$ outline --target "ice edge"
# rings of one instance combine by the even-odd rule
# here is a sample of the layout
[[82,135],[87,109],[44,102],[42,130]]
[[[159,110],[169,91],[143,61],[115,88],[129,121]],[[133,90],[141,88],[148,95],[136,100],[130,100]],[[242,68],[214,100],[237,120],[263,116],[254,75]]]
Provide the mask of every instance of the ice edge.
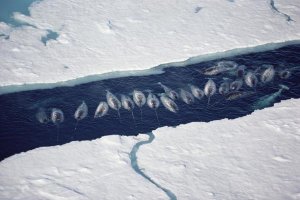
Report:
[[71,87],[73,86],[91,82],[109,79],[116,78],[132,76],[144,76],[149,75],[160,74],[164,73],[164,69],[170,67],[182,67],[207,61],[235,56],[257,52],[261,52],[273,50],[278,49],[285,46],[291,45],[300,44],[300,40],[288,40],[290,41],[278,42],[273,42],[255,46],[243,47],[220,52],[212,53],[205,54],[189,58],[187,60],[162,64],[155,67],[143,70],[114,71],[109,73],[90,75],[86,76],[65,81],[58,82],[54,83],[28,83],[17,85],[10,85],[0,86],[0,95],[5,94],[26,91],[41,89],[51,89],[57,87]]

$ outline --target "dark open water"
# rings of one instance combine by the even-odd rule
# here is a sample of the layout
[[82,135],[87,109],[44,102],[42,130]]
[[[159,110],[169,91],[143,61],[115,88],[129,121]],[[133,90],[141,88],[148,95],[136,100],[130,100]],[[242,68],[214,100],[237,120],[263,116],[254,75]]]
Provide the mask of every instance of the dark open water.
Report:
[[[192,105],[186,105],[181,101],[177,101],[180,111],[175,114],[168,111],[161,105],[158,110],[158,114],[160,121],[160,126],[157,122],[154,111],[146,106],[143,107],[143,119],[141,122],[139,109],[135,107],[134,114],[136,119],[136,123],[133,122],[131,114],[122,108],[120,122],[116,111],[110,109],[108,115],[99,119],[93,119],[94,112],[100,100],[106,100],[106,94],[105,90],[108,89],[119,97],[120,94],[129,94],[135,89],[139,89],[144,91],[149,89],[158,94],[163,92],[162,88],[156,82],[161,82],[170,87],[175,89],[180,88],[188,89],[187,84],[191,83],[203,88],[208,79],[196,70],[211,66],[222,59],[201,63],[179,68],[173,67],[165,69],[165,73],[158,75],[118,78],[93,82],[72,87],[63,87],[22,92],[0,95],[0,160],[17,153],[43,146],[49,146],[66,143],[72,140],[90,140],[106,135],[116,134],[123,135],[135,135],[139,133],[145,133],[162,126],[174,126],[196,121],[209,121],[227,118],[231,119],[247,115],[254,111],[253,104],[258,98],[268,94],[271,94],[279,90],[278,84],[284,84],[291,89],[283,91],[281,96],[276,99],[276,102],[287,99],[300,97],[300,45],[292,45],[276,50],[232,57],[225,59],[234,61],[241,65],[245,65],[253,69],[263,64],[271,64],[275,66],[276,71],[286,68],[291,69],[292,75],[289,79],[285,80],[281,79],[276,75],[275,79],[269,84],[258,86],[254,95],[241,99],[233,101],[227,101],[219,94],[214,95],[211,100],[211,106],[207,108],[207,98],[197,101]],[[40,124],[36,119],[35,115],[39,107],[49,109],[54,107],[62,109],[65,115],[65,120],[60,126],[60,134],[58,142],[56,140],[57,128],[53,123],[44,124]],[[73,116],[76,109],[83,100],[86,102],[89,108],[89,114],[87,118],[79,122],[78,128],[74,137],[74,129],[76,122]],[[234,78],[227,74],[216,76],[212,76],[213,80],[219,85],[224,77]],[[244,85],[242,90],[253,91],[252,89]]]

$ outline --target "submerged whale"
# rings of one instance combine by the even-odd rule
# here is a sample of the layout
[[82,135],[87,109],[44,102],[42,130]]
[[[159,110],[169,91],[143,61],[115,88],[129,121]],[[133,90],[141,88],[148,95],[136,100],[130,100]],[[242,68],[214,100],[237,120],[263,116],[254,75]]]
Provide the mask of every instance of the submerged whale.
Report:
[[246,85],[252,88],[255,88],[258,82],[258,80],[255,74],[251,72],[247,72],[247,73],[244,78]]
[[230,92],[225,95],[225,99],[229,101],[230,101],[238,99],[247,97],[255,93],[256,92],[242,91],[232,91],[234,92]]
[[107,102],[109,106],[110,107],[118,112],[118,115],[120,119],[120,114],[119,110],[121,107],[121,103],[116,96],[107,90],[107,92],[106,96]]
[[276,92],[269,95],[266,95],[260,98],[254,103],[253,107],[256,111],[256,109],[261,109],[266,107],[269,106],[274,103],[276,99],[280,96],[283,90],[289,90],[289,88],[287,86],[283,85],[279,85],[280,89]]
[[228,93],[230,88],[230,85],[228,81],[224,81],[226,82],[221,83],[219,87],[219,91],[218,89],[219,94],[224,95]]
[[274,76],[275,76],[275,72],[274,67],[273,65],[264,65],[264,67],[268,67],[261,73],[261,77],[260,78],[262,83],[267,83],[273,80]]
[[279,77],[282,79],[287,79],[291,76],[291,72],[290,71],[286,69],[287,70],[283,70],[279,72]]
[[183,89],[180,89],[180,96],[183,102],[187,103],[185,104],[190,104],[194,103],[194,96],[189,92]]
[[49,119],[44,108],[39,108],[38,112],[36,114],[36,119],[41,123],[45,124],[49,122]]
[[205,85],[204,89],[204,93],[208,98],[208,103],[207,103],[209,106],[211,96],[213,96],[216,92],[216,86],[215,82],[211,79],[209,79]]
[[214,66],[207,68],[199,72],[205,75],[211,75],[209,76],[216,75],[229,71],[236,69],[238,65],[233,61],[221,61],[219,62]]
[[194,85],[190,84],[189,85],[190,89],[194,97],[198,99],[199,100],[201,100],[205,95],[203,90],[202,90],[198,87]]
[[78,121],[84,119],[86,116],[87,118],[88,112],[88,108],[84,100],[82,103],[77,109],[74,114],[74,118]]
[[243,85],[243,80],[241,79],[237,79],[239,80],[236,80],[230,83],[230,90],[233,91],[238,91]]
[[166,95],[168,96],[173,100],[177,100],[179,97],[178,93],[174,90],[168,87],[160,82],[157,83],[163,88],[163,89]]
[[165,94],[162,94],[160,97],[160,99],[165,108],[174,113],[177,113],[178,109],[179,110],[177,105],[170,97]]
[[105,102],[100,102],[97,108],[96,109],[94,116],[94,118],[98,118],[102,117],[106,115],[109,109],[109,107],[107,103]]

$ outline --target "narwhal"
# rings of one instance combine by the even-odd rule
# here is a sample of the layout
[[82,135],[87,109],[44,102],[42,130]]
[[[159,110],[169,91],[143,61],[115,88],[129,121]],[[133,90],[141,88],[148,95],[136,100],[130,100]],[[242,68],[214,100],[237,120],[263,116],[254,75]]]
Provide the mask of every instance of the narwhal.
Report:
[[142,107],[146,102],[146,98],[143,92],[139,90],[134,90],[133,93],[133,100],[138,107],[139,107],[141,115],[141,121],[142,119]]
[[107,92],[106,96],[107,102],[109,106],[110,107],[115,110],[117,111],[117,112],[120,120],[120,113],[119,109],[121,108],[121,103],[117,97],[113,94],[107,90]]
[[106,115],[109,109],[109,107],[107,103],[103,101],[102,102],[101,101],[96,109],[94,116],[94,118],[98,118],[102,117]]
[[238,91],[243,85],[243,80],[242,79],[238,79],[230,83],[230,90],[233,91]]
[[249,71],[249,73],[248,71],[244,78],[244,80],[247,86],[252,87],[250,88],[255,88],[258,82],[258,80],[255,74],[254,73]]
[[160,99],[165,108],[174,113],[177,113],[178,109],[179,110],[177,105],[170,97],[165,94],[161,94]]
[[288,70],[286,69],[279,72],[279,77],[282,79],[287,79],[291,76],[291,72]]
[[260,98],[254,103],[253,108],[256,109],[261,109],[266,107],[269,106],[274,103],[276,99],[280,96],[283,90],[289,90],[289,88],[287,86],[283,85],[279,85],[280,89],[276,92],[269,95],[266,95]]
[[221,61],[217,63],[217,65],[207,68],[199,72],[205,75],[211,75],[209,76],[216,75],[229,71],[233,70],[239,65],[233,61]]
[[62,111],[63,110],[61,110],[57,108],[52,108],[51,115],[51,120],[57,127],[57,142],[59,138],[59,124],[63,122],[64,120],[64,115]]
[[36,114],[36,119],[41,123],[45,124],[49,122],[49,119],[44,108],[39,108],[38,112]]
[[157,110],[158,106],[159,108],[160,103],[159,99],[155,96],[157,95],[155,95],[150,92],[149,93],[147,99],[147,103],[148,107],[154,110],[155,112],[158,123],[160,124],[158,117]]
[[236,73],[236,77],[239,78],[243,78],[245,74],[246,65],[245,67],[245,65],[241,65],[237,67]]
[[193,104],[194,102],[194,96],[189,92],[183,89],[180,89],[180,96],[183,102],[185,102],[187,104]]
[[256,92],[251,91],[253,92],[245,91],[232,91],[234,92],[230,92],[225,95],[225,99],[229,101],[235,100],[238,99],[247,97],[254,94]]
[[74,114],[74,117],[77,121],[75,127],[75,131],[77,128],[78,122],[83,119],[87,117],[88,113],[88,107],[86,103],[85,102],[84,100],[81,104],[82,105],[79,105]]
[[224,81],[224,82],[220,84],[218,92],[220,93],[218,94],[225,95],[229,92],[230,86],[229,82],[228,81]]
[[199,100],[201,100],[204,96],[205,95],[203,91],[204,90],[202,90],[198,87],[194,85],[190,84],[189,85],[190,89],[194,97],[198,99]]
[[179,97],[178,93],[174,90],[165,85],[160,82],[157,83],[163,88],[163,89],[166,95],[168,96],[173,100],[177,100]]
[[211,79],[209,79],[205,85],[204,90],[205,95],[208,97],[208,101],[207,103],[209,106],[210,100],[210,99],[216,92],[216,86],[215,82]]
[[261,77],[260,78],[262,83],[267,83],[273,80],[273,79],[275,75],[275,71],[273,65],[265,65],[265,67],[268,67],[261,73]]
[[134,106],[135,108],[133,100],[128,96],[126,95],[121,95],[121,101],[123,108],[130,112],[131,112],[133,120],[135,120],[133,112]]

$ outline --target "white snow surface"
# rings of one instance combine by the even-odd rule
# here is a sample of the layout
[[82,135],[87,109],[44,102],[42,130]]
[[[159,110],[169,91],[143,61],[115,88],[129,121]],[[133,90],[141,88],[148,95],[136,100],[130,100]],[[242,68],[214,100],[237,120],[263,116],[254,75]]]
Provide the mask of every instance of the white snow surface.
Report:
[[[151,72],[142,70],[149,69],[162,64],[183,61],[196,56],[193,62],[197,62],[207,56],[241,47],[239,53],[248,48],[270,43],[284,43],[288,41],[294,41],[298,43],[300,38],[300,0],[274,0],[276,8],[282,13],[289,15],[294,20],[288,22],[283,14],[278,13],[272,9],[268,0],[255,1],[251,0],[238,0],[234,1],[224,0],[186,0],[176,1],[166,0],[162,1],[152,0],[135,1],[131,0],[86,0],[82,1],[70,0],[44,0],[33,4],[30,8],[30,17],[19,13],[14,14],[15,19],[31,26],[11,27],[4,23],[0,22],[0,34],[10,35],[8,40],[0,36],[0,87],[24,85],[35,88],[48,86],[42,83],[57,83],[61,85],[68,80],[76,80],[81,77],[86,77],[86,81],[91,80],[91,75],[102,75],[97,79],[138,73],[143,74]],[[40,39],[47,35],[47,29],[57,32],[60,36],[55,40],[49,40],[45,46]],[[29,84],[41,84],[34,87]],[[187,61],[178,65],[188,64]]]
[[[180,199],[188,200],[209,199],[230,199],[234,200],[247,199],[258,199],[287,200],[300,199],[300,144],[300,99],[290,99],[277,104],[273,107],[258,111],[247,116],[232,120],[225,119],[206,123],[195,122],[175,127],[163,127],[154,131],[155,138],[152,143],[141,146],[137,154],[139,165],[148,176],[157,183],[173,192]],[[108,136],[92,141],[74,142],[60,146],[40,148],[9,157],[0,163],[0,199],[100,199],[104,200],[125,199],[169,199],[162,191],[134,171],[130,166],[129,153],[134,144],[143,140],[147,140],[147,135],[140,134],[136,137],[114,136]]]

